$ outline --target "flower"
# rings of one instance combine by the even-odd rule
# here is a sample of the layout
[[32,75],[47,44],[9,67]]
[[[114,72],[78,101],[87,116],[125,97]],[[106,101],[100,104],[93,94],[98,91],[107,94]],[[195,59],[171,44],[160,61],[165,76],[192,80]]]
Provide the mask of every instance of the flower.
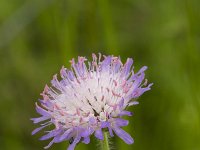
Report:
[[103,60],[100,53],[98,58],[95,54],[92,54],[93,62],[87,61],[86,57],[78,57],[78,61],[76,64],[74,59],[70,60],[71,66],[70,70],[63,67],[60,71],[61,80],[57,80],[57,75],[54,75],[51,82],[52,86],[51,87],[45,86],[44,91],[40,94],[44,97],[40,100],[40,107],[36,102],[36,110],[42,117],[30,119],[35,123],[46,122],[41,124],[42,125],[31,133],[34,134],[46,127],[52,125],[56,128],[47,132],[47,134],[41,137],[40,140],[46,140],[52,138],[52,141],[44,148],[49,148],[54,143],[58,143],[64,141],[69,140],[69,145],[68,150],[74,150],[77,143],[82,142],[86,144],[90,143],[90,137],[93,133],[97,139],[102,140],[104,139],[102,130],[108,130],[111,137],[113,137],[114,133],[122,139],[125,143],[130,144],[134,142],[132,137],[122,129],[123,126],[127,126],[129,122],[126,120],[122,119],[122,116],[132,116],[132,113],[126,110],[127,107],[138,104],[137,98],[150,89],[152,84],[147,85],[147,80],[143,81],[145,76],[144,72],[147,68],[146,66],[142,67],[137,73],[134,73],[132,65],[134,61],[129,57],[124,65],[119,57],[109,56],[103,56]]

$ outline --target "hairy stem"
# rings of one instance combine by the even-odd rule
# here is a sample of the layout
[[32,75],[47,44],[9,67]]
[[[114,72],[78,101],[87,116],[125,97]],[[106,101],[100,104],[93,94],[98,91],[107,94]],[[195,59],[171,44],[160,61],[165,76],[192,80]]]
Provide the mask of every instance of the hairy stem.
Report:
[[109,141],[108,137],[108,133],[104,131],[103,133],[104,135],[104,140],[100,141],[101,149],[102,150],[110,150]]

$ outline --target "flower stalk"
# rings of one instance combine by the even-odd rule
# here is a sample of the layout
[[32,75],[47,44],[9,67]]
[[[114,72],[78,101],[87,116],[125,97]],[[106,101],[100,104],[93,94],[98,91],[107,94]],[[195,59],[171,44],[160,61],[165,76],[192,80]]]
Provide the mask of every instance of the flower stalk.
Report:
[[105,139],[100,141],[101,149],[102,150],[110,150],[109,140],[109,136],[107,132],[105,131],[103,132],[104,138]]

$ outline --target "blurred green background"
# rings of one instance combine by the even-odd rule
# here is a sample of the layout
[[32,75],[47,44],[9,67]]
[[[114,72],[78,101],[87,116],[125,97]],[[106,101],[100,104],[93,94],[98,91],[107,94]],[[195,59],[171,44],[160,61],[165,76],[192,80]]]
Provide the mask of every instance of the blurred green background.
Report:
[[[118,138],[111,139],[115,145],[115,149],[120,150],[195,150],[200,150],[200,33],[200,0],[194,0],[85,0],[0,0],[0,97],[0,150],[38,150],[47,145],[48,141],[39,141],[38,139],[43,133],[41,132],[31,137],[31,131],[38,126],[33,124],[30,120],[31,117],[37,117],[34,103],[40,98],[39,94],[43,89],[45,84],[49,83],[55,73],[58,73],[62,65],[69,67],[69,59],[79,55],[90,57],[92,52],[106,54],[120,55],[123,61],[128,57],[132,57],[135,61],[136,70],[146,64],[149,68],[146,73],[149,81],[154,83],[152,90],[144,94],[140,99],[140,104],[130,109],[136,114],[129,119],[131,124],[125,128],[134,138],[136,142],[132,145],[127,145]],[[77,145],[77,150],[82,150],[93,149],[97,147],[97,140],[93,140],[89,145],[81,144]],[[64,142],[54,145],[49,149],[56,150],[65,150],[69,142]]]

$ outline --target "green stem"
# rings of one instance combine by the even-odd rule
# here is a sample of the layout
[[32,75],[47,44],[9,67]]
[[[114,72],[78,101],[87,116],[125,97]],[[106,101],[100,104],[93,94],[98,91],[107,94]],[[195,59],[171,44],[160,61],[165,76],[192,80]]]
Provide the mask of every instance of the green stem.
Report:
[[101,150],[110,150],[109,141],[108,137],[108,133],[104,131],[103,133],[104,137],[104,140],[100,141],[101,146]]

